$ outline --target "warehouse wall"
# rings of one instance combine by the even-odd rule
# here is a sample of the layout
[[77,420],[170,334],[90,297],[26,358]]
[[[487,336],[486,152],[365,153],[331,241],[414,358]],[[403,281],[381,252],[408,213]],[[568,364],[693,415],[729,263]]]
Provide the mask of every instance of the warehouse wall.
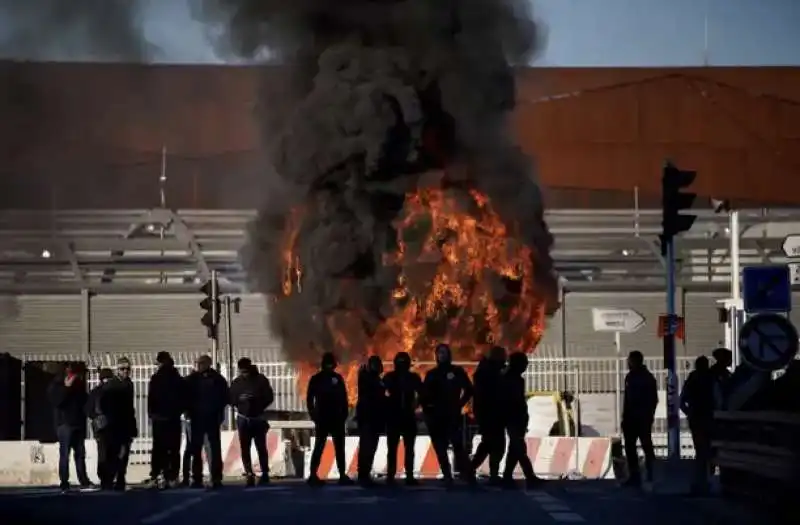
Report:
[[[60,354],[79,355],[90,349],[94,355],[126,353],[136,354],[167,350],[172,352],[197,354],[208,350],[208,343],[200,320],[199,295],[105,295],[93,296],[36,295],[0,298],[0,351],[18,355],[24,353],[55,356]],[[648,356],[661,356],[661,343],[656,334],[658,317],[664,310],[664,295],[656,293],[571,293],[566,296],[566,334],[562,333],[560,313],[551,319],[538,352],[539,356],[562,357],[611,357],[614,351],[612,334],[596,333],[592,330],[591,309],[595,307],[634,308],[646,318],[646,325],[638,333],[622,335],[623,350],[639,349]],[[678,302],[686,317],[686,339],[678,348],[679,356],[692,357],[708,351],[723,340],[723,328],[717,322],[715,301],[723,296],[713,294],[691,293]],[[232,316],[234,347],[264,361],[281,360],[279,342],[265,326],[266,308],[263,299],[257,296],[243,296],[240,313]],[[222,348],[226,347],[225,333],[222,329]],[[794,321],[800,322],[800,312],[793,314]]]

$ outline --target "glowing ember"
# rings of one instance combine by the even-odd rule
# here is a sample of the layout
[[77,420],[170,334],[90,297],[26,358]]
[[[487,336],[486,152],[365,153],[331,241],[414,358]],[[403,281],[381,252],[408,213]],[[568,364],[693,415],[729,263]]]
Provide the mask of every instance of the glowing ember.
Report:
[[[394,223],[397,238],[391,249],[383,254],[383,264],[396,270],[396,282],[391,298],[386,298],[379,307],[382,320],[373,330],[362,320],[374,318],[375,313],[364,307],[340,308],[327,315],[326,324],[332,335],[334,347],[328,348],[339,356],[361,356],[378,355],[386,362],[390,362],[398,351],[408,351],[417,362],[433,362],[435,344],[447,341],[452,347],[455,361],[474,362],[490,345],[497,344],[513,349],[532,351],[542,337],[547,306],[551,299],[536,291],[534,275],[534,258],[530,248],[519,242],[513,226],[504,224],[495,212],[486,196],[473,189],[429,188],[406,194],[403,209]],[[294,246],[303,220],[303,213],[297,209],[292,215],[285,242],[283,291],[276,301],[287,300],[291,295],[303,293],[303,263]],[[339,370],[347,381],[351,402],[355,402],[357,370],[364,361],[348,362],[344,357]],[[300,390],[304,393],[308,378],[318,367],[318,363],[298,362]],[[288,355],[303,354],[289,350]]]

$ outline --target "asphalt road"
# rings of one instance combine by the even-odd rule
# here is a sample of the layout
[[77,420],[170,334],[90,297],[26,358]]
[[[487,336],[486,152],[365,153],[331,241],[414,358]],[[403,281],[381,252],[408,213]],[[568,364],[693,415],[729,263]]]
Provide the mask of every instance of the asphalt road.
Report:
[[378,488],[367,490],[357,487],[342,487],[331,484],[321,488],[311,488],[300,482],[274,482],[271,486],[250,488],[233,485],[214,491],[175,489],[167,491],[131,490],[125,493],[92,492],[61,494],[56,489],[0,489],[0,512],[4,523],[79,525],[107,525],[112,518],[116,525],[217,525],[267,523],[287,525],[317,523],[412,525],[420,523],[493,524],[513,525],[581,523],[589,525],[720,525],[749,525],[742,515],[716,512],[713,504],[678,496],[655,495],[635,490],[621,489],[608,482],[554,481],[535,491],[510,491],[480,486],[476,488],[458,487],[448,490],[434,480],[415,488]]

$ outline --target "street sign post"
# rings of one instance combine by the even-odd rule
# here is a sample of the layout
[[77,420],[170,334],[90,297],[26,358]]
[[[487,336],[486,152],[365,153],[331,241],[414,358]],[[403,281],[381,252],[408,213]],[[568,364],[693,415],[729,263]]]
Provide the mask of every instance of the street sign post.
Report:
[[645,325],[646,320],[644,316],[636,310],[630,309],[604,308],[592,308],[593,328],[596,332],[613,333],[616,353],[615,368],[615,401],[614,405],[615,415],[615,422],[617,433],[621,434],[621,408],[622,386],[622,370],[621,366],[622,352],[622,334],[635,333]]
[[800,258],[800,234],[793,234],[785,237],[782,245],[782,249],[787,258]]
[[743,304],[746,314],[773,313],[786,313],[791,311],[792,300],[791,295],[791,277],[789,267],[785,265],[746,266],[742,271],[743,289]]
[[739,348],[742,361],[753,369],[764,372],[772,372],[784,368],[795,358],[800,344],[798,340],[798,332],[791,322],[781,315],[773,313],[755,315],[743,326],[740,333]]

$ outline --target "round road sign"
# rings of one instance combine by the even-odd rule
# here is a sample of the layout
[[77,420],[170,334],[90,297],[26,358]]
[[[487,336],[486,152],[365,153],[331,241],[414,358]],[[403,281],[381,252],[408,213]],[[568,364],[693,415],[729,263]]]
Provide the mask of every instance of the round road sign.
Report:
[[794,358],[798,351],[798,332],[791,322],[779,314],[762,314],[753,317],[746,322],[741,329],[739,341],[740,353],[743,361],[752,368],[763,371],[775,371],[787,366]]

